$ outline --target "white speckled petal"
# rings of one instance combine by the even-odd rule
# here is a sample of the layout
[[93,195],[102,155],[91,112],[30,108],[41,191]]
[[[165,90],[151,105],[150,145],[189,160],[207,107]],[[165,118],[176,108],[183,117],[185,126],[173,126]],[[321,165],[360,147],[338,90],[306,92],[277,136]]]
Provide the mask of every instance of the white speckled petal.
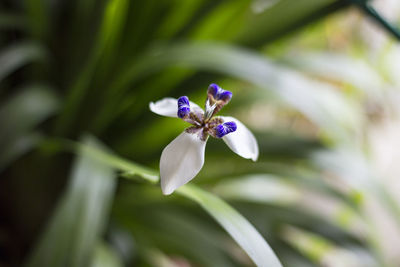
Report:
[[195,177],[201,169],[204,163],[206,141],[202,141],[197,134],[186,133],[185,131],[168,144],[164,149],[161,155],[160,164],[161,187],[164,195],[168,195],[170,194],[179,187],[185,184]]
[[243,157],[255,161],[257,160],[259,154],[259,150],[257,140],[248,128],[242,123],[234,117],[224,116],[220,116],[226,123],[231,121],[235,122],[237,126],[237,131],[233,132],[226,135],[222,138],[231,150]]
[[[170,117],[179,117],[177,116],[178,108],[177,99],[169,97],[161,99],[155,102],[150,102],[149,105],[150,110],[155,113],[159,115]],[[190,101],[190,107],[191,111],[201,112],[203,115],[203,110],[196,104],[195,103]]]

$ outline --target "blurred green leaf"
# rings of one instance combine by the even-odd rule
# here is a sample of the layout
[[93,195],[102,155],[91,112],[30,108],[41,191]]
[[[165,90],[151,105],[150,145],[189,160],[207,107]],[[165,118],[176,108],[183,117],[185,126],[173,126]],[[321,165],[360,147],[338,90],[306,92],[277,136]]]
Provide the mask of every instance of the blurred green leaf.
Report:
[[123,0],[111,0],[107,2],[102,19],[100,29],[96,37],[94,46],[90,51],[89,55],[76,80],[72,84],[59,119],[56,126],[58,132],[63,132],[71,128],[71,124],[73,124],[75,116],[79,112],[82,102],[88,91],[97,67],[102,63],[103,71],[102,69],[103,75],[112,65],[109,61],[112,59],[121,34],[122,29],[123,29],[127,11],[129,6],[129,1]]
[[0,51],[0,84],[3,79],[7,76],[20,68],[25,65],[32,62],[44,59],[46,55],[45,51],[39,44],[33,43],[23,42],[25,43],[14,44]]
[[165,20],[160,26],[158,30],[157,35],[163,38],[171,37],[188,24],[190,20],[194,16],[196,11],[204,4],[204,0],[191,0],[183,1],[175,0],[176,3],[173,5],[165,18]]
[[0,145],[2,149],[0,152],[0,170],[4,168],[9,163],[14,159],[26,152],[36,144],[41,138],[37,133],[33,134],[30,132],[46,119],[55,113],[58,108],[59,100],[48,87],[40,85],[30,86],[32,87],[23,88],[17,93],[5,101],[0,108],[0,125],[2,125],[0,132]]
[[303,192],[292,183],[274,175],[264,174],[255,174],[253,175],[242,176],[234,179],[224,180],[218,183],[213,187],[213,191],[224,198],[264,203],[271,203],[279,205],[288,205],[296,203],[300,200],[301,195]]
[[20,15],[5,13],[0,13],[0,30],[8,30],[13,29],[11,30],[20,29],[24,29],[26,26],[25,16]]
[[49,87],[38,85],[22,89],[16,94],[3,103],[0,109],[0,123],[2,127],[0,131],[0,145],[4,145],[10,142],[14,138],[29,131],[47,118],[57,110],[59,102],[58,98],[54,94]]
[[349,266],[356,267],[379,266],[373,259],[371,255],[367,252],[355,247],[345,248],[337,245],[322,236],[310,233],[292,226],[285,226],[283,230],[283,235],[284,239],[314,262],[323,266],[327,264],[330,266]]
[[137,176],[141,177],[152,183],[158,183],[159,177],[157,172],[148,168],[132,162],[122,158],[107,151],[102,150],[97,148],[98,147],[88,145],[83,143],[68,143],[69,145],[73,144],[70,148],[80,153],[83,153],[89,157],[93,158],[105,165],[123,171],[122,176],[126,178],[131,178]]
[[[64,194],[55,209],[54,214],[44,231],[40,239],[34,248],[26,264],[27,267],[60,266],[83,267],[89,265],[95,251],[96,246],[107,222],[109,209],[113,198],[116,181],[113,169],[94,158],[82,153],[76,160],[74,164],[70,182]],[[82,140],[84,144],[95,147],[100,151],[104,149],[92,138],[87,137]]]
[[[348,4],[346,1],[336,0],[299,0],[295,1],[287,0],[283,0],[275,1],[271,0],[269,5],[265,4],[260,8],[260,1],[253,1],[252,10],[248,12],[246,23],[242,28],[237,38],[240,43],[253,46],[262,44],[266,42],[281,36],[308,23],[346,6]],[[263,2],[268,2],[267,0]]]
[[27,16],[29,20],[29,25],[32,35],[37,39],[44,39],[48,33],[51,25],[49,22],[50,20],[50,16],[48,8],[49,8],[49,2],[41,0],[24,0],[26,6]]
[[241,1],[223,1],[219,3],[213,10],[205,15],[200,22],[193,30],[192,28],[190,39],[195,40],[228,40],[233,38],[236,34],[240,28],[245,17],[244,14],[246,14],[251,1],[247,0]]
[[[210,215],[214,217],[217,221],[233,238],[246,252],[258,266],[281,266],[280,262],[272,250],[255,228],[241,215],[231,207],[219,198],[192,185],[184,185],[177,192],[200,204]],[[82,145],[81,148],[85,148],[85,152],[98,159],[102,159],[104,163],[126,172],[124,176],[129,178],[129,174],[139,175],[151,182],[155,182],[147,169],[134,163],[129,163],[126,161],[96,149],[93,149]]]
[[[119,75],[111,86],[114,93],[119,94],[128,88],[129,84],[170,66],[179,66],[217,72],[247,81],[264,90],[271,91],[280,97],[286,104],[302,113],[323,129],[325,134],[334,140],[349,142],[349,135],[357,132],[359,128],[359,110],[352,106],[351,102],[338,93],[333,86],[310,79],[293,70],[280,66],[261,55],[247,50],[228,45],[212,43],[183,43],[152,49],[139,60],[129,66]],[[117,102],[117,98],[115,103],[109,101],[107,106],[103,107],[104,114],[112,113]]]
[[177,264],[167,256],[160,251],[155,249],[151,249],[146,252],[147,261],[152,265],[150,266],[167,267],[177,267]]
[[284,57],[284,62],[300,70],[323,79],[334,82],[345,83],[355,87],[361,92],[365,92],[369,96],[375,98],[382,98],[383,88],[387,85],[382,77],[364,58],[354,58],[337,53],[321,52],[307,52],[298,52],[294,55]]
[[99,242],[96,247],[92,263],[90,266],[93,267],[122,267],[124,266],[120,259],[119,260],[118,256],[112,247],[103,242]]
[[217,197],[192,185],[186,185],[179,188],[177,192],[200,204],[233,238],[247,253],[257,266],[267,266],[271,267],[278,266],[282,266],[276,255],[258,232],[244,217],[223,201]]
[[12,142],[8,144],[3,146],[0,152],[0,172],[11,163],[15,160],[35,147],[39,142],[43,140],[43,136],[35,132],[28,134],[15,138]]

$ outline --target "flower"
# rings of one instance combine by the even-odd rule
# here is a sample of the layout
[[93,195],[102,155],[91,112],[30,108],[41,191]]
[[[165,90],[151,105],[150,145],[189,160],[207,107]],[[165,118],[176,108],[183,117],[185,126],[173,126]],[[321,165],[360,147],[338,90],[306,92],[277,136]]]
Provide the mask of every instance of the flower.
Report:
[[259,151],[257,142],[254,136],[240,121],[233,117],[223,116],[213,116],[232,99],[232,92],[224,90],[215,84],[211,84],[208,88],[205,106],[205,112],[197,105],[189,100],[187,96],[183,96],[178,99],[170,98],[165,98],[156,102],[151,102],[149,105],[151,111],[157,114],[170,117],[178,117],[193,125],[187,128],[169,144],[162,151],[160,162],[160,170],[161,186],[163,194],[168,195],[181,186],[185,184],[195,177],[201,169],[204,163],[205,147],[209,136],[222,139],[232,151],[245,158],[257,161]]

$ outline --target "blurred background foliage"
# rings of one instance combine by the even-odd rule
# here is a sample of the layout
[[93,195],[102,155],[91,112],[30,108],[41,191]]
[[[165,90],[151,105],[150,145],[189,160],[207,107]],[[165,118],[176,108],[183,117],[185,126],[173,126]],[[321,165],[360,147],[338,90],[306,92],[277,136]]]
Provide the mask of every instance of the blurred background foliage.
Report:
[[[354,1],[330,0],[247,0],[241,1],[179,0],[152,0],[140,1],[118,0],[1,0],[0,8],[0,266],[254,266],[279,266],[274,255],[267,245],[266,240],[284,266],[400,266],[400,154],[399,150],[400,112],[400,47],[391,36],[352,5]],[[235,93],[231,103],[222,112],[239,118],[255,132],[260,148],[260,159],[255,163],[245,160],[232,153],[221,141],[209,140],[205,166],[190,186],[169,197],[163,196],[157,182],[159,156],[163,148],[186,127],[185,122],[156,116],[148,110],[148,103],[168,96],[177,97],[185,95],[198,104],[204,101],[206,88],[212,81]],[[381,0],[369,2],[395,26],[400,20],[400,4],[395,0]]]

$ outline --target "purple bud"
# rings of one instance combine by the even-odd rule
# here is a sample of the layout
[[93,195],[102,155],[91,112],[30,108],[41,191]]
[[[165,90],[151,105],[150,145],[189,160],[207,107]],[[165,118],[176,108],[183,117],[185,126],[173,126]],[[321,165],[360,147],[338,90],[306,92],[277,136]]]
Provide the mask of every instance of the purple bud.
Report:
[[184,96],[183,96],[178,99],[178,110],[177,114],[179,118],[183,118],[189,114],[190,112],[190,105],[188,97]]
[[212,83],[208,88],[208,92],[207,90],[208,95],[210,95],[217,101],[221,100],[226,103],[229,102],[232,97],[232,92],[225,90],[224,90],[218,86],[219,85]]
[[217,99],[220,100],[221,100],[227,103],[228,102],[229,102],[232,97],[232,92],[224,90],[221,89],[221,90],[217,96]]
[[210,95],[211,95],[215,98],[216,98],[218,93],[221,89],[217,84],[212,83],[212,84],[209,85],[207,93]]
[[214,128],[215,133],[216,137],[221,138],[226,135],[237,130],[237,126],[235,122],[226,122],[224,123],[219,125]]

